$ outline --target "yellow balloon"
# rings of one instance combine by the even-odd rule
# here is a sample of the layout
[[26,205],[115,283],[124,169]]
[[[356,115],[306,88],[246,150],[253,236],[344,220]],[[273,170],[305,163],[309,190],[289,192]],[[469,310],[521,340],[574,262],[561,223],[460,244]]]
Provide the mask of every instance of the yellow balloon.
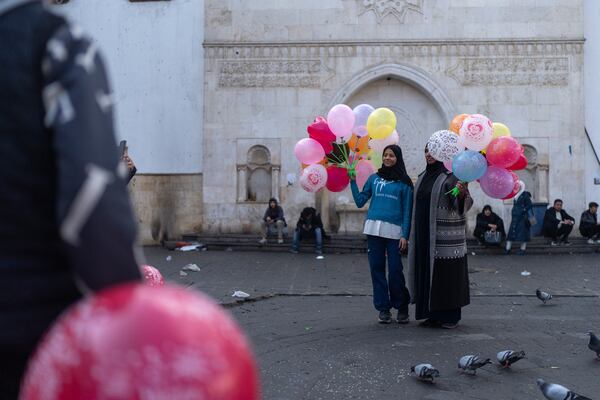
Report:
[[493,139],[504,136],[511,136],[511,133],[508,127],[502,123],[494,122],[493,125]]
[[369,115],[366,126],[369,136],[373,139],[382,139],[387,137],[395,130],[397,121],[395,114],[389,108],[377,108]]

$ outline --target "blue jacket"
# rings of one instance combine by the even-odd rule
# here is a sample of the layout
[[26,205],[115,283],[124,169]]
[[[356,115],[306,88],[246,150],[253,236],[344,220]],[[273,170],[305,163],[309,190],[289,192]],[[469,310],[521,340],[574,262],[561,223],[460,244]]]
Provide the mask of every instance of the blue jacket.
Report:
[[358,186],[355,180],[351,180],[351,188],[356,207],[361,208],[371,199],[371,203],[368,210],[367,219],[385,221],[402,227],[402,237],[408,239],[410,234],[413,194],[413,188],[400,181],[387,181],[381,178],[376,174],[372,174],[368,179],[363,188],[363,192],[359,192]]

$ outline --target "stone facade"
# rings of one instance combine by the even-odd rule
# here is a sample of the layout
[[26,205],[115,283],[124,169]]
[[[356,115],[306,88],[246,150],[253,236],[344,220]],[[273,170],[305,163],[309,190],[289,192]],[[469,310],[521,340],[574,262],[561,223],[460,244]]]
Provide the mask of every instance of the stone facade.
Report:
[[[574,216],[585,207],[584,183],[586,144],[583,113],[583,8],[581,0],[490,2],[479,0],[426,0],[400,1],[366,0],[253,1],[207,0],[205,4],[205,100],[203,150],[204,169],[203,190],[204,230],[211,232],[253,231],[267,204],[263,201],[249,201],[246,195],[248,178],[240,166],[240,140],[264,146],[271,160],[264,166],[263,180],[271,182],[271,194],[279,197],[290,221],[294,222],[303,206],[317,204],[329,229],[349,228],[341,214],[352,212],[350,190],[337,194],[322,192],[316,196],[303,191],[289,175],[297,175],[301,167],[293,155],[293,144],[307,136],[305,127],[317,115],[325,115],[334,104],[345,103],[352,107],[363,102],[391,108],[398,116],[401,141],[409,172],[414,178],[424,166],[422,150],[431,132],[446,128],[453,115],[460,113],[486,113],[492,120],[505,123],[532,155],[528,169],[520,173],[537,201],[545,202],[560,196]],[[474,214],[487,202],[510,223],[510,202],[485,199],[476,183],[471,185],[476,202]]]

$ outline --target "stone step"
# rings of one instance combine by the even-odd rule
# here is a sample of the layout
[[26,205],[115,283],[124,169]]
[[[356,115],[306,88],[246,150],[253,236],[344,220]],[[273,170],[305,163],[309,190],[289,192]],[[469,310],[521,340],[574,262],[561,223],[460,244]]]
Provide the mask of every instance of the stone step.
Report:
[[[197,241],[203,244],[210,250],[258,251],[279,252],[289,251],[291,244],[291,237],[286,237],[283,244],[278,244],[275,238],[269,237],[267,245],[262,245],[258,243],[259,236],[255,234],[220,234],[216,235],[206,234],[185,234],[182,240]],[[600,252],[600,245],[588,245],[585,239],[578,237],[571,238],[571,246],[561,246],[551,247],[547,239],[540,237],[534,237],[527,247],[527,254],[557,254],[590,253]],[[367,243],[365,235],[341,235],[333,234],[327,236],[323,244],[323,252],[328,253],[366,253]],[[468,238],[467,242],[469,255],[504,254],[504,247],[482,246],[474,239]],[[300,252],[314,252],[314,240],[301,241]],[[511,254],[515,254],[519,247],[519,243],[516,243]]]

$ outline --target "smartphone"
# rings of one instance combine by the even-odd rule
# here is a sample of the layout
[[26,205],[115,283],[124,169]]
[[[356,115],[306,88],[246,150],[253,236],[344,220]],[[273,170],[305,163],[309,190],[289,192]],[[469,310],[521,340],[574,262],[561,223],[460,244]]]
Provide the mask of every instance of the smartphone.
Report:
[[125,140],[121,140],[119,146],[119,151],[120,157],[123,157],[125,154],[127,150],[127,141]]

